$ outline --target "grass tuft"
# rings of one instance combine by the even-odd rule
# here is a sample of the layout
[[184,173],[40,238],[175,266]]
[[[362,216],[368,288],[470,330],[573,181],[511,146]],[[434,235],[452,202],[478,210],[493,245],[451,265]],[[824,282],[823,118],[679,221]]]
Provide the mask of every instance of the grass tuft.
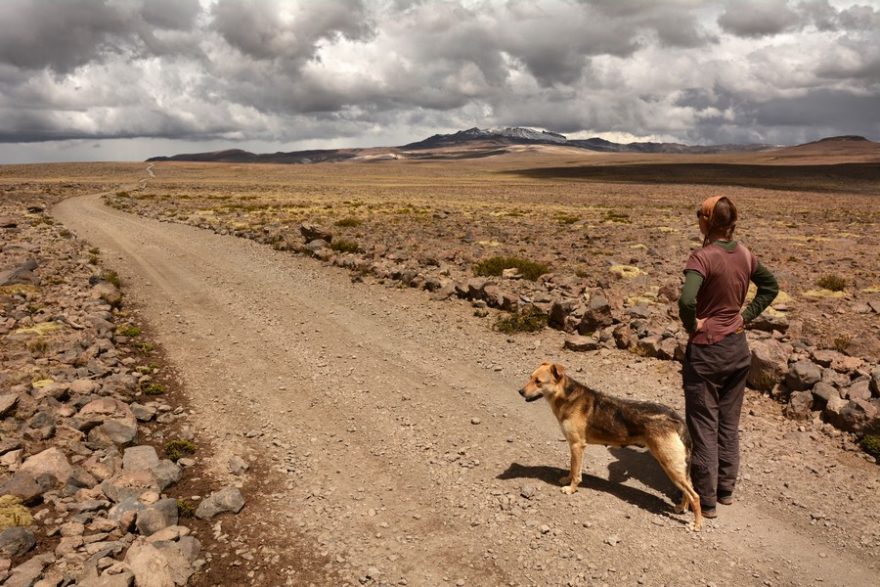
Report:
[[182,458],[189,456],[195,453],[198,447],[191,441],[183,439],[173,439],[166,442],[164,446],[164,451],[167,458],[175,463]]
[[473,269],[475,274],[479,276],[501,276],[504,269],[517,268],[524,278],[535,282],[540,276],[549,272],[550,270],[548,266],[544,264],[517,257],[492,257],[482,261],[475,265]]
[[117,329],[117,334],[130,338],[138,337],[142,332],[140,328],[134,325],[126,325]]
[[816,283],[819,287],[833,291],[843,291],[846,286],[846,280],[838,275],[825,275],[819,279]]
[[153,382],[148,384],[142,391],[147,395],[160,395],[165,394],[167,390],[165,386],[160,383]]
[[861,440],[860,445],[864,451],[875,458],[880,464],[880,435],[876,434],[868,434]]
[[534,332],[542,330],[548,324],[548,316],[532,305],[520,312],[512,313],[506,316],[499,317],[495,324],[495,329],[503,333],[509,334],[521,332]]
[[335,226],[342,227],[355,227],[359,226],[363,223],[360,219],[352,217],[347,217],[339,220],[335,222]]
[[352,241],[343,239],[334,239],[330,244],[330,248],[335,251],[339,252],[350,253],[356,253],[361,251],[361,249],[357,242]]

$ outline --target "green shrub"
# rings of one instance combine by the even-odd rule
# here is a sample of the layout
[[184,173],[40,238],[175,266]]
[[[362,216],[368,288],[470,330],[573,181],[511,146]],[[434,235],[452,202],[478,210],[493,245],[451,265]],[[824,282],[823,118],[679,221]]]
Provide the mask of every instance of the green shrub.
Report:
[[191,502],[183,498],[177,498],[176,503],[177,503],[178,513],[179,517],[184,518],[189,518],[193,517],[196,509],[195,505]]
[[539,310],[537,307],[530,306],[520,312],[512,313],[506,316],[499,317],[495,324],[495,329],[502,333],[535,332],[541,330],[548,324],[548,316]]
[[107,271],[102,274],[102,279],[114,285],[115,287],[120,288],[122,284],[120,279],[118,275],[115,271]]
[[142,332],[140,328],[136,326],[132,325],[126,325],[117,329],[117,334],[127,337],[131,338],[139,336]]
[[335,222],[335,225],[341,227],[356,227],[361,225],[362,221],[356,218],[352,217],[347,217],[339,220]]
[[535,282],[540,276],[549,272],[549,267],[544,264],[517,257],[502,257],[498,256],[483,260],[474,266],[474,273],[479,276],[501,276],[504,269],[517,268],[524,278]]
[[180,459],[195,453],[197,449],[196,445],[191,441],[183,439],[173,439],[166,442],[164,446],[164,451],[167,458],[175,463]]
[[860,443],[861,448],[867,453],[875,458],[880,464],[880,435],[876,434],[869,434],[862,439]]
[[161,383],[157,383],[153,382],[148,384],[142,391],[147,395],[161,395],[166,393],[167,389]]
[[846,286],[846,280],[838,275],[827,275],[820,278],[816,283],[820,287],[833,291],[843,291]]
[[360,246],[356,242],[343,239],[334,239],[330,244],[330,248],[338,252],[352,253],[356,253],[360,251]]

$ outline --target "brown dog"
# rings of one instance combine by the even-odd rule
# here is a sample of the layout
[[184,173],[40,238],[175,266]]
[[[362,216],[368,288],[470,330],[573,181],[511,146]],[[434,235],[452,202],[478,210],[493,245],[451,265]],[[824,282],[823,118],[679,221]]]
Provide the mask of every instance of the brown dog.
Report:
[[702,527],[702,516],[699,498],[691,483],[688,471],[690,452],[690,441],[684,420],[671,408],[655,403],[624,400],[609,396],[580,383],[566,375],[563,365],[544,362],[537,368],[519,394],[530,402],[543,397],[547,399],[569,443],[571,455],[570,475],[561,479],[563,493],[573,494],[580,484],[584,449],[587,444],[602,444],[608,446],[646,446],[678,489],[682,491],[683,499],[676,511],[683,512],[689,506],[695,514],[694,531]]

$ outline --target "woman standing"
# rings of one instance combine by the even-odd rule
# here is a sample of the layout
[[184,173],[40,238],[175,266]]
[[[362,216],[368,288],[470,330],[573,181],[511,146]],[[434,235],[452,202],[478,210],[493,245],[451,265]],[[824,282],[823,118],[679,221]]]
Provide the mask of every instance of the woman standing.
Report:
[[[691,474],[694,487],[701,497],[702,514],[709,519],[717,516],[716,503],[731,505],[739,466],[739,445],[738,428],[746,381],[752,362],[743,326],[759,315],[776,297],[778,290],[776,279],[747,248],[733,240],[738,213],[731,200],[720,195],[704,200],[697,212],[700,230],[704,238],[703,246],[691,254],[685,266],[685,281],[679,302],[680,318],[690,336],[683,368],[683,383],[686,406],[686,421],[693,444]],[[751,280],[757,285],[757,294],[751,303],[741,312]]]

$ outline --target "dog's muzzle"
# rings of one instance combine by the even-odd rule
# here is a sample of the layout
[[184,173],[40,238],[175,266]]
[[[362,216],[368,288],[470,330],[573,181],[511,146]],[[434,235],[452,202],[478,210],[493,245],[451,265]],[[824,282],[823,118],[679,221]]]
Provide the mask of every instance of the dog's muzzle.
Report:
[[543,396],[539,395],[538,395],[530,397],[526,395],[526,393],[525,388],[521,388],[518,392],[527,402],[532,402],[537,400],[541,398]]

